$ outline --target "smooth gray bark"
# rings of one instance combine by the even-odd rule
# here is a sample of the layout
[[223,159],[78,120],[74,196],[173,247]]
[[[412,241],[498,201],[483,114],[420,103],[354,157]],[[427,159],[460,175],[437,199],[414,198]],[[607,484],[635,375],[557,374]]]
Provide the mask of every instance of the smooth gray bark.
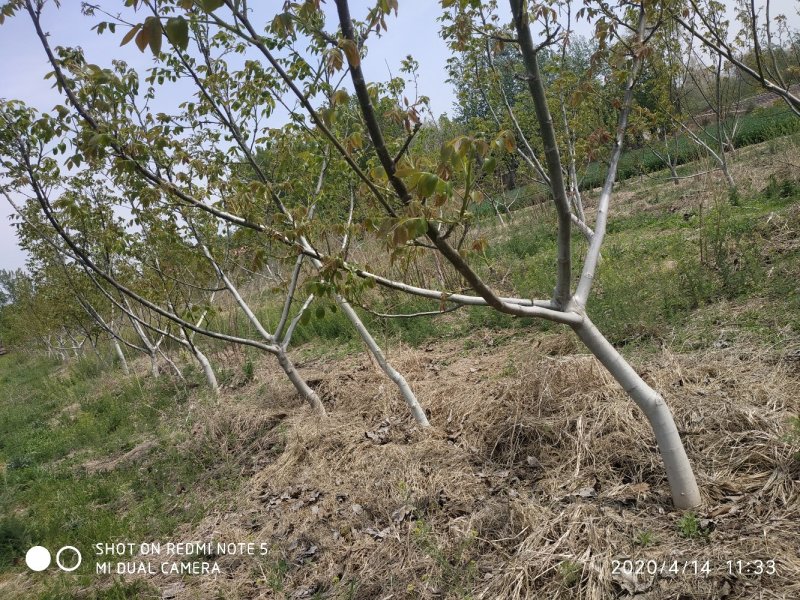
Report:
[[282,369],[288,377],[298,392],[309,404],[313,410],[321,416],[326,416],[326,411],[319,397],[300,375],[283,347],[277,343],[275,337],[267,331],[232,282],[227,276],[209,250],[200,240],[199,236],[195,233],[203,252],[216,271],[219,278],[234,298],[237,304],[245,314],[251,323],[262,337],[270,346],[270,352],[275,354]]
[[423,427],[429,427],[429,422],[424,411],[403,375],[396,370],[388,361],[377,343],[364,325],[351,305],[342,297],[337,295],[336,300],[338,305],[351,321],[366,345],[370,353],[374,356],[380,367],[390,380],[396,384],[402,396],[412,413],[417,423]]
[[130,374],[130,370],[125,356],[123,351],[117,339],[112,337],[112,343],[114,347],[115,352],[120,362],[123,371],[126,375]]
[[[690,508],[701,503],[698,487],[672,415],[662,397],[647,384],[603,336],[586,315],[584,310],[591,291],[607,224],[608,211],[633,96],[633,90],[642,62],[641,53],[637,52],[628,76],[607,175],[599,198],[594,231],[584,261],[582,272],[575,292],[567,304],[559,302],[558,293],[554,299],[556,304],[581,317],[570,325],[587,347],[607,369],[645,414],[653,429],[665,465],[674,503],[677,508]],[[559,156],[539,71],[528,21],[527,4],[522,0],[509,0],[527,72],[530,91],[537,108],[536,112],[545,145],[551,185],[557,209],[566,202],[566,190],[561,173]],[[646,16],[643,5],[640,9],[635,44],[643,44],[646,38]],[[564,225],[559,218],[559,233],[564,234]],[[566,249],[569,253],[569,239],[565,239]]]
[[[334,299],[360,336],[368,351],[374,358],[386,376],[397,385],[401,395],[411,411],[417,423],[423,427],[430,427],[426,416],[415,395],[404,377],[389,363],[377,342],[363,323],[357,313],[342,295],[335,294]],[[278,330],[282,329],[288,317],[288,309],[296,287],[303,258],[302,254],[298,259],[292,275],[291,285]],[[354,198],[351,193],[350,209],[347,223],[341,246],[342,252],[346,255],[349,245],[349,236],[347,232],[352,222],[354,203]],[[305,236],[300,236],[300,241],[305,250],[314,250],[310,243]],[[315,192],[318,196],[322,186],[325,168],[322,169]],[[321,269],[324,263],[313,257],[312,262],[316,269]],[[284,347],[288,346],[288,339],[283,343]],[[307,309],[307,303],[303,309]]]
[[593,354],[604,366],[645,414],[654,432],[660,453],[665,466],[675,508],[684,509],[695,507],[701,503],[700,493],[690,464],[671,412],[663,398],[645,382],[631,366],[605,338],[586,315],[582,323],[573,327],[574,331]]
[[321,416],[326,416],[327,414],[323,404],[321,400],[314,390],[310,387],[298,372],[296,368],[286,352],[281,349],[277,354],[278,361],[281,367],[299,393],[304,397],[315,412]]
[[200,364],[202,368],[209,387],[212,390],[213,394],[218,396],[220,392],[218,382],[210,362],[205,355],[199,349],[192,345],[192,351],[195,357]]
[[538,62],[538,48],[534,45],[530,29],[527,3],[522,0],[510,0],[513,22],[527,74],[527,81],[541,133],[548,176],[558,219],[557,246],[557,281],[553,297],[554,303],[561,308],[567,307],[570,297],[571,271],[571,214],[566,188],[564,184],[562,163],[553,123]]

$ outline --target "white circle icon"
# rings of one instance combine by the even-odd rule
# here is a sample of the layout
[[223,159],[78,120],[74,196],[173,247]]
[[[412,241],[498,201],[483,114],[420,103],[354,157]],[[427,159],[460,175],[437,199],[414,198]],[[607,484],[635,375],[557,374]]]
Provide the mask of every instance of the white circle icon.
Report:
[[[56,557],[56,563],[61,570],[66,572],[70,572],[76,570],[80,565],[82,561],[82,556],[79,550],[73,546],[64,546],[57,552]],[[68,567],[64,565],[61,561],[61,554],[66,550],[71,550],[75,554],[77,558],[75,564]],[[49,561],[49,553],[48,555],[48,563]]]
[[32,570],[38,572],[44,571],[51,564],[51,556],[49,550],[42,546],[33,546],[27,552],[25,558],[26,565]]

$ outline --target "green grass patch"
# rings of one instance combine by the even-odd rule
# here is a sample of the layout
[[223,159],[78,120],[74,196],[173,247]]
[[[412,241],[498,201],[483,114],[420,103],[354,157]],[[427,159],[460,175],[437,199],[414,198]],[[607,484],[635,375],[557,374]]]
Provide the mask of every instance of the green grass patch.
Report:
[[[0,357],[0,558],[0,572],[25,573],[24,554],[31,545],[42,545],[53,550],[69,544],[82,550],[85,563],[70,576],[52,574],[28,597],[63,598],[63,590],[94,583],[92,543],[165,539],[178,525],[196,522],[208,511],[208,501],[217,492],[238,485],[237,468],[226,464],[213,452],[203,453],[182,444],[188,434],[182,429],[170,432],[169,422],[182,414],[186,393],[164,379],[139,381],[135,376],[114,381],[100,367],[77,363],[66,370],[52,362],[9,355]],[[145,591],[144,584],[114,582],[108,587],[87,592],[86,598],[135,598]],[[122,455],[144,441],[153,445],[144,456],[103,469],[94,465]]]
[[[724,200],[707,213],[640,213],[610,221],[593,292],[587,310],[597,325],[614,344],[622,345],[669,337],[683,326],[693,311],[718,301],[744,299],[761,295],[781,301],[788,310],[782,318],[796,321],[800,307],[796,292],[798,250],[792,250],[774,255],[764,252],[765,245],[773,237],[778,215],[789,214],[788,208],[800,201],[800,186],[797,181],[772,179],[762,191],[741,200],[739,207]],[[551,220],[526,215],[512,223],[506,234],[486,252],[492,264],[503,264],[518,296],[549,299],[555,284],[555,227]],[[529,323],[488,310],[476,308],[469,312],[470,326],[513,327]],[[587,245],[576,232],[573,252],[576,285],[581,259]],[[784,229],[798,231],[799,223],[786,223]]]

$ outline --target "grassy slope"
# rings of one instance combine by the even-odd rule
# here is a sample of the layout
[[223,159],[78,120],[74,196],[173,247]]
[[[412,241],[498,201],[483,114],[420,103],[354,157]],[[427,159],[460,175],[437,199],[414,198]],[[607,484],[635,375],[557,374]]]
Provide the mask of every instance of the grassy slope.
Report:
[[[785,155],[765,146],[748,150],[737,167],[743,190],[737,207],[708,179],[658,186],[647,180],[625,185],[619,194],[590,311],[598,324],[669,397],[686,438],[708,504],[698,517],[670,513],[663,477],[646,428],[614,383],[608,380],[562,328],[471,309],[431,321],[372,322],[432,414],[437,430],[426,436],[415,430],[389,387],[357,351],[358,345],[339,313],[328,312],[299,332],[301,347],[305,372],[321,374],[320,390],[332,407],[332,422],[323,428],[311,423],[271,364],[253,355],[220,360],[225,411],[197,390],[143,377],[120,379],[117,371],[87,362],[68,368],[11,355],[0,357],[0,596],[14,598],[156,598],[172,580],[96,579],[86,568],[73,575],[27,574],[19,556],[33,542],[52,548],[111,540],[204,539],[214,533],[228,541],[269,540],[273,551],[267,559],[225,563],[235,578],[218,582],[186,578],[182,597],[287,597],[299,589],[343,598],[508,596],[516,588],[523,598],[539,589],[545,596],[602,598],[624,593],[626,582],[608,574],[611,557],[694,559],[779,558],[781,573],[773,578],[660,578],[647,589],[657,597],[680,590],[707,598],[729,584],[732,597],[792,597],[800,579],[797,556],[786,550],[797,546],[798,468],[789,418],[798,414],[798,375],[793,357],[800,346],[800,256],[797,182],[777,166]],[[553,240],[539,213],[522,211],[507,230],[493,232],[494,277],[501,286],[549,295]],[[364,431],[385,437],[386,444],[370,443]],[[404,506],[410,517],[395,516]]]
[[[94,542],[129,539],[146,540],[170,534],[177,525],[195,522],[207,511],[206,497],[192,492],[199,477],[207,478],[210,471],[219,475],[233,475],[214,449],[205,454],[186,442],[192,435],[185,418],[177,425],[173,419],[191,409],[187,393],[168,382],[133,378],[114,382],[116,372],[104,373],[99,365],[90,361],[65,369],[51,362],[9,355],[0,358],[0,466],[4,472],[0,497],[0,570],[12,585],[11,573],[18,572],[21,554],[34,543],[53,549],[72,544],[86,551]],[[77,578],[70,576],[39,576],[34,580],[43,587],[40,598],[63,598],[64,591],[94,580],[88,573]],[[136,598],[147,586],[139,582],[87,596],[94,598]],[[216,491],[233,492],[238,480],[222,478]],[[129,459],[114,460],[129,453]]]
[[[761,108],[740,116],[733,142],[738,149],[767,142],[770,148],[781,144],[780,137],[798,134],[800,122],[789,109],[780,102],[771,107]],[[663,160],[648,146],[623,151],[617,171],[618,181],[635,179],[644,174],[665,181],[671,176],[664,168]],[[705,152],[685,134],[678,134],[677,143],[671,140],[669,153],[676,160],[678,177],[687,177],[715,166],[704,163]],[[537,183],[504,193],[503,203],[514,203],[514,208],[547,201],[549,191]],[[594,162],[587,167],[581,179],[581,189],[590,190],[603,184],[607,166],[601,162]],[[703,140],[716,150],[716,124],[710,124],[700,135]],[[666,153],[661,143],[656,143],[654,147],[662,156]],[[483,214],[491,214],[494,210],[488,206],[478,211]]]

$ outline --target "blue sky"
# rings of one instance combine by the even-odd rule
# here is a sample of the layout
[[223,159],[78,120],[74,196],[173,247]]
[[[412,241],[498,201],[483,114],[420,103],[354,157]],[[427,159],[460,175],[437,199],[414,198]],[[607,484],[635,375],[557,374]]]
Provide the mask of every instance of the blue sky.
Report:
[[[406,0],[401,2],[398,16],[388,21],[389,34],[369,41],[369,54],[363,65],[368,79],[387,79],[389,69],[397,77],[401,59],[410,54],[419,61],[420,93],[430,97],[432,110],[437,115],[450,111],[454,99],[451,87],[446,81],[447,48],[438,35],[439,24],[436,20],[440,13],[439,2],[432,0]],[[48,110],[62,101],[51,86],[52,81],[42,79],[50,69],[27,14],[21,13],[0,27],[0,83],[0,97],[21,100],[41,110]],[[148,54],[141,54],[133,43],[121,48],[117,45],[122,36],[118,28],[116,35],[106,34],[99,36],[90,29],[100,18],[88,18],[81,14],[79,0],[63,0],[59,11],[52,4],[46,7],[44,29],[51,34],[53,45],[81,46],[90,62],[104,66],[113,58],[120,58],[142,71],[153,64]],[[5,200],[0,200],[0,270],[24,267],[25,257],[17,242],[7,216],[13,211]],[[368,5],[374,5],[374,1],[351,0],[351,10],[354,18],[364,17]],[[103,0],[100,4],[114,12],[123,2]],[[272,0],[270,4],[281,5],[283,0]]]

